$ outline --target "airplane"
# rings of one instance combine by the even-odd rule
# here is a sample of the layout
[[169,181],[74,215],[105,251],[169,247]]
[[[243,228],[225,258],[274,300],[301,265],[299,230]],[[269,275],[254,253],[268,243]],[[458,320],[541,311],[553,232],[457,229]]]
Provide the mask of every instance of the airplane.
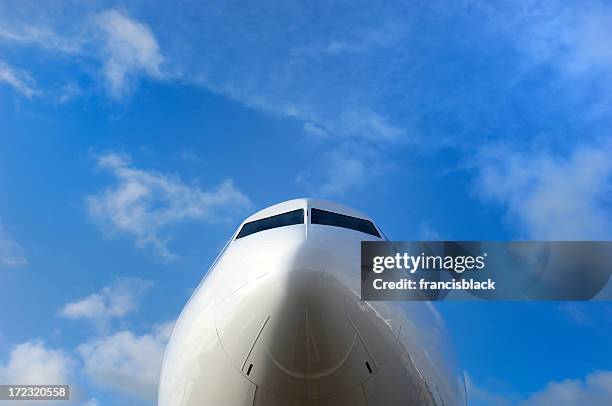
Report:
[[441,316],[429,301],[361,301],[360,242],[388,240],[373,220],[360,212],[331,201],[307,198],[291,200],[268,207],[247,218],[236,231],[216,259],[181,312],[165,351],[158,393],[158,406],[321,406],[426,405],[465,406],[467,402],[464,375]]

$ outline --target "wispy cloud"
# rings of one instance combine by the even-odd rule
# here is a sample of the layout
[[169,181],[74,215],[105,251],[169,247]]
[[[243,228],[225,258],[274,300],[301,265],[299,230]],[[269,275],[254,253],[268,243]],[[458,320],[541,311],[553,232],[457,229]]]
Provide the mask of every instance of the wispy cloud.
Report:
[[612,7],[608,4],[597,2],[587,2],[578,6],[572,3],[564,2],[557,2],[545,3],[526,1],[521,12],[514,15],[514,17],[501,25],[519,34],[516,45],[537,63],[549,64],[558,68],[561,73],[573,76],[584,75],[602,74],[612,78],[610,71],[612,64],[612,50],[604,39],[612,36]]
[[346,111],[337,122],[329,122],[325,125],[311,121],[306,121],[303,126],[306,136],[313,138],[320,148],[319,158],[314,166],[306,169],[297,175],[296,183],[311,193],[322,196],[339,196],[362,189],[393,166],[385,157],[386,153],[394,148],[400,148],[409,141],[405,129],[389,124],[387,119],[383,116],[368,110]]
[[[111,9],[101,12],[74,16],[75,20],[65,21],[71,28],[63,29],[55,27],[53,21],[42,22],[18,21],[14,22],[0,21],[0,40],[21,46],[34,46],[53,53],[57,56],[63,55],[76,61],[83,65],[84,71],[90,71],[89,65],[93,62],[101,65],[101,75],[109,96],[117,100],[125,98],[133,92],[140,78],[145,77],[160,79],[164,77],[162,66],[164,60],[158,43],[150,27],[144,23],[132,18],[124,11]],[[5,71],[4,79],[28,97],[36,94],[31,76],[21,73],[21,77],[17,76],[16,72],[0,65],[0,81]],[[71,97],[75,95],[74,86],[70,88],[62,88],[59,98],[61,103],[66,100],[67,93]]]
[[[388,74],[405,63],[407,40],[412,29],[406,18],[399,18],[393,5],[388,8],[373,6],[370,18],[365,18],[359,6],[342,8],[342,21],[323,19],[310,7],[296,9],[287,5],[275,8],[275,17],[262,19],[261,15],[269,15],[269,7],[262,4],[237,12],[221,6],[213,15],[197,14],[198,27],[170,22],[180,37],[194,35],[202,40],[187,44],[174,42],[177,38],[168,38],[177,45],[170,54],[182,62],[180,69],[183,80],[206,88],[248,106],[271,114],[290,117],[302,122],[305,137],[314,136],[321,141],[315,155],[336,155],[341,157],[318,162],[298,176],[298,185],[309,191],[329,195],[346,194],[371,181],[375,176],[361,176],[365,168],[384,165],[383,159],[375,159],[388,149],[414,140],[413,121],[407,114],[395,115],[390,113],[386,103],[389,92],[403,104],[406,98],[397,96],[395,86],[388,82]],[[347,143],[354,143],[354,149],[363,148],[377,151],[367,162],[362,154],[349,157],[344,153]],[[289,20],[292,24],[262,23],[268,21]],[[308,181],[309,176],[316,176],[316,182]],[[245,20],[256,23],[244,24]],[[304,27],[297,30],[289,27]]]
[[352,137],[363,139],[375,142],[389,142],[408,141],[404,138],[408,135],[404,128],[391,124],[389,118],[386,117],[369,109],[360,109],[356,110],[349,110],[345,111],[339,123],[332,127],[332,131],[340,135],[345,134]]
[[520,231],[528,238],[557,240],[572,239],[608,239],[612,234],[612,214],[610,210],[612,199],[612,149],[607,142],[602,145],[581,146],[566,155],[538,150],[517,150],[508,145],[499,145],[487,147],[483,150],[479,164],[479,177],[476,183],[477,194],[486,201],[492,201],[502,204],[506,209],[510,219],[518,221]]
[[67,37],[60,35],[48,28],[35,26],[30,24],[15,24],[9,25],[4,22],[4,25],[0,24],[0,40],[15,42],[26,45],[34,45],[54,52],[71,53],[79,53],[83,51],[81,40],[83,39],[76,37]]
[[505,396],[500,395],[482,387],[475,382],[474,381],[471,376],[466,374],[465,378],[468,403],[472,406],[510,406],[517,403],[511,401]]
[[585,305],[589,305],[589,303],[580,303],[568,302],[560,304],[559,308],[561,312],[573,322],[579,325],[591,325],[592,321],[589,315],[585,310]]
[[43,340],[32,340],[17,345],[12,348],[7,361],[4,365],[0,364],[0,382],[5,383],[32,384],[72,384],[71,380],[74,368],[74,360],[63,351],[48,348]]
[[25,256],[22,247],[7,234],[0,221],[0,265],[8,267],[15,267],[24,266],[28,264],[27,258]]
[[103,33],[105,38],[105,45],[103,53],[104,61],[103,73],[108,86],[109,94],[115,98],[121,98],[132,91],[134,84],[134,77],[143,74],[156,78],[162,78],[161,66],[164,59],[161,54],[160,48],[150,28],[146,25],[129,17],[125,14],[117,10],[109,10],[97,15],[96,22]]
[[162,236],[163,230],[172,225],[185,220],[199,220],[213,222],[228,220],[251,205],[249,198],[235,187],[232,181],[226,180],[212,190],[203,190],[199,186],[186,184],[177,175],[167,175],[154,171],[135,168],[129,156],[116,153],[108,153],[97,157],[98,167],[111,173],[116,179],[116,184],[98,194],[87,197],[86,201],[90,216],[108,232],[126,233],[135,237],[137,248],[149,248],[161,259],[172,260],[178,257],[167,248],[166,240]]
[[340,152],[336,152],[329,155],[318,168],[309,170],[298,175],[296,182],[301,186],[313,193],[322,196],[335,196],[342,195],[349,190],[357,188],[365,183],[367,179],[368,171],[360,156],[350,156]]
[[438,229],[433,226],[431,222],[425,221],[420,223],[419,230],[419,239],[426,240],[442,240],[443,238],[441,233]]
[[152,401],[156,399],[158,382],[165,345],[170,335],[174,323],[166,323],[159,326],[150,333],[139,335],[127,330],[91,340],[79,346],[77,351],[83,359],[85,375],[95,384],[111,390],[137,398]]
[[571,379],[559,381],[551,381],[543,388],[529,395],[521,396],[516,394],[510,395],[502,395],[481,387],[470,378],[466,379],[469,404],[475,406],[547,406],[551,405],[560,406],[590,405],[597,406],[604,406],[609,405],[612,394],[612,371],[596,371],[583,378]]
[[0,82],[4,82],[23,95],[28,98],[32,98],[34,96],[39,94],[39,92],[35,87],[34,81],[29,73],[25,71],[15,69],[4,62],[0,61]]
[[588,375],[583,379],[570,379],[562,381],[553,381],[548,384],[546,388],[532,395],[525,401],[520,404],[522,406],[546,406],[550,405],[565,406],[583,405],[602,406],[609,405],[612,398],[612,371],[598,371]]
[[573,324],[581,328],[588,327],[592,328],[596,330],[609,328],[612,323],[612,303],[596,302],[591,301],[589,302],[569,302],[559,304],[559,312]]
[[138,278],[117,278],[112,285],[104,287],[100,292],[91,294],[85,297],[69,303],[64,306],[59,313],[63,317],[70,319],[86,319],[91,321],[101,328],[105,327],[111,319],[124,317],[131,312],[137,309],[140,299],[144,292],[152,286],[152,282]]
[[[67,304],[60,312],[61,316],[71,319],[84,319],[92,321],[97,327],[101,327],[95,336],[91,337],[76,348],[76,353],[80,356],[82,372],[92,384],[114,392],[149,401],[156,399],[158,379],[164,350],[175,322],[165,322],[153,326],[148,333],[138,334],[126,328],[124,322],[120,331],[111,329],[110,320],[121,319],[138,308],[140,297],[153,285],[149,281],[137,278],[118,278],[112,285],[105,287],[98,292]],[[100,402],[93,397],[86,404],[96,405]]]
[[378,158],[376,148],[362,142],[348,142],[330,149],[324,153],[315,161],[315,165],[298,174],[296,181],[298,185],[306,189],[310,193],[322,196],[340,196],[352,191],[359,190],[365,187],[378,176],[389,169],[389,164]]
[[[99,72],[109,95],[120,100],[133,92],[142,78],[172,79],[202,87],[259,110],[301,120],[305,134],[323,139],[318,154],[342,149],[348,140],[382,155],[416,141],[424,148],[456,147],[483,142],[483,138],[509,138],[498,131],[528,121],[548,128],[559,117],[569,121],[583,121],[595,113],[609,119],[609,103],[596,102],[596,93],[607,99],[612,87],[612,51],[602,39],[611,36],[612,7],[595,1],[581,6],[560,1],[544,2],[526,0],[509,4],[433,3],[411,7],[391,2],[369,4],[367,14],[359,2],[338,9],[332,4],[316,7],[277,6],[273,12],[265,2],[241,10],[218,4],[213,10],[204,10],[195,3],[185,3],[179,13],[174,5],[159,4],[140,14],[138,5],[130,6],[130,11],[83,6],[75,12],[57,11],[57,15],[70,14],[68,30],[57,25],[54,29],[28,21],[4,26],[4,38],[19,44],[35,43],[67,53],[88,56],[78,60],[94,61],[101,68],[84,70]],[[311,168],[324,183],[338,184],[331,159]],[[368,167],[370,162],[360,155],[344,161],[344,168]],[[329,189],[351,191],[366,180],[360,179]],[[587,102],[575,97],[577,93],[588,98]],[[340,14],[343,18],[320,18]]]
[[82,93],[82,89],[78,85],[74,83],[67,83],[60,87],[60,88],[55,101],[59,104],[63,104],[68,102],[72,100],[78,96]]

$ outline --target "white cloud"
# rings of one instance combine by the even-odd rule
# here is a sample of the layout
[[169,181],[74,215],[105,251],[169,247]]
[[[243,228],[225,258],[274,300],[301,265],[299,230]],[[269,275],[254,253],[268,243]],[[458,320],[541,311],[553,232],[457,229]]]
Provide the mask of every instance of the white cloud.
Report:
[[11,350],[8,361],[5,365],[0,364],[0,382],[4,383],[25,384],[70,384],[74,363],[72,359],[61,350],[55,350],[47,348],[42,340],[33,340],[17,345]]
[[407,31],[407,27],[404,22],[390,21],[385,21],[374,28],[363,30],[359,27],[353,32],[344,34],[344,38],[330,38],[324,37],[320,43],[311,44],[300,47],[291,51],[290,54],[293,59],[298,56],[312,58],[318,58],[322,56],[347,56],[370,51],[379,47],[383,47],[396,44],[403,39]]
[[17,70],[13,68],[4,62],[0,61],[0,82],[4,82],[26,97],[31,98],[39,93],[35,88],[34,82],[29,73]]
[[336,132],[340,134],[344,133],[351,136],[377,142],[397,142],[401,140],[405,140],[407,134],[405,129],[390,124],[388,118],[380,114],[367,109],[359,109],[357,110],[348,110],[344,112],[339,125],[337,125]]
[[297,183],[305,187],[313,192],[323,196],[333,196],[342,195],[350,189],[358,188],[366,179],[366,168],[363,161],[359,157],[346,155],[338,153],[332,155],[318,171],[311,171],[301,174],[297,177]]
[[573,322],[579,325],[584,326],[591,325],[592,323],[591,319],[586,311],[584,305],[588,305],[590,303],[583,303],[568,302],[560,304],[559,308],[562,313],[566,316]]
[[604,2],[590,1],[579,4],[556,0],[544,2],[533,0],[521,0],[511,3],[484,3],[470,6],[470,10],[475,13],[480,13],[480,19],[496,33],[502,33],[513,41],[517,50],[525,57],[528,64],[547,64],[569,78],[575,79],[581,75],[603,74],[610,77],[610,67],[612,67],[612,50],[605,39],[612,35],[612,7]]
[[320,156],[313,167],[306,170],[296,176],[296,183],[313,194],[324,196],[342,196],[350,191],[362,189],[374,179],[390,169],[392,164],[380,158],[380,150],[367,142],[350,141],[328,151]]
[[26,266],[28,262],[23,252],[22,247],[9,236],[4,230],[0,222],[0,265],[11,267]]
[[609,72],[612,65],[612,49],[604,39],[612,37],[612,9],[609,5],[593,3],[582,5],[578,7],[574,4],[561,2],[557,4],[532,3],[524,14],[517,16],[515,22],[521,25],[519,47],[528,53],[531,58],[540,63],[550,63],[559,68],[562,73],[572,76],[587,74],[604,74],[610,76]]
[[186,162],[193,163],[203,162],[203,158],[199,155],[194,151],[190,149],[183,149],[179,155],[177,156],[182,160]]
[[612,398],[612,371],[596,371],[583,378],[549,382],[544,388],[529,395],[520,397],[516,394],[508,395],[501,395],[476,385],[470,377],[466,375],[466,383],[468,395],[468,404],[475,406],[509,406],[513,405],[524,406],[573,406],[577,405],[604,406],[609,405]]
[[[102,73],[108,93],[112,98],[120,99],[131,93],[139,76],[147,76],[159,79],[164,77],[161,67],[164,61],[158,42],[149,26],[132,18],[122,11],[111,9],[93,15],[93,29],[91,25],[91,17],[87,15],[74,15],[75,21],[65,21],[70,28],[51,28],[59,25],[54,21],[24,21],[0,21],[0,39],[22,45],[33,45],[59,55],[79,56],[79,62],[87,64],[92,61],[102,64]],[[21,74],[20,78],[14,71],[4,69],[12,85],[29,98],[37,92],[31,87],[33,82],[29,75]],[[61,89],[58,99],[61,104],[75,95],[76,86]],[[0,64],[0,81],[3,76]]]
[[160,326],[153,332],[149,334],[137,335],[130,331],[123,331],[107,336],[95,339],[79,346],[77,350],[83,359],[85,374],[93,383],[102,387],[138,398],[149,400],[156,399],[158,381],[165,345],[168,339],[173,323],[167,323]]
[[100,404],[99,400],[95,398],[91,398],[93,399],[90,399],[83,404],[83,406],[99,406]]
[[303,129],[306,134],[322,139],[333,140],[333,138],[340,139],[344,138],[353,139],[359,141],[367,141],[373,143],[393,145],[402,142],[408,141],[406,129],[390,124],[388,119],[384,116],[367,109],[362,109],[352,110],[348,109],[343,112],[340,117],[330,121],[323,122],[311,121],[305,117],[300,117],[296,110],[287,115],[296,116],[304,120]]
[[99,293],[95,293],[76,301],[66,304],[59,314],[64,317],[71,319],[89,319],[96,323],[103,328],[111,318],[120,318],[135,310],[138,306],[138,301],[144,292],[153,285],[150,281],[137,278],[119,278],[110,286],[104,287]]
[[141,248],[148,247],[162,259],[171,260],[178,257],[166,248],[166,242],[159,234],[166,227],[184,220],[224,221],[246,208],[250,207],[250,200],[227,179],[213,190],[206,191],[197,186],[190,186],[177,177],[135,168],[128,156],[115,153],[107,153],[97,158],[99,167],[112,173],[117,181],[116,185],[86,199],[90,215],[108,231],[132,234],[136,239],[136,247]]
[[60,87],[56,99],[57,104],[64,104],[72,100],[78,96],[82,93],[82,89],[78,85],[74,83],[67,83]]
[[468,403],[471,406],[508,406],[512,405],[512,402],[504,396],[494,393],[476,384],[470,376],[466,373],[465,378]]
[[19,43],[36,45],[55,52],[70,53],[75,53],[82,52],[81,44],[78,38],[74,37],[67,38],[59,35],[50,29],[29,24],[17,25],[13,24],[10,26],[4,23],[4,26],[0,26],[0,39]]
[[320,138],[324,138],[329,136],[330,135],[327,129],[326,129],[322,126],[316,123],[310,121],[306,121],[303,125],[303,129],[305,133],[314,137]]
[[553,381],[548,384],[546,388],[536,393],[520,404],[522,406],[546,406],[550,405],[561,406],[590,405],[588,406],[605,406],[609,405],[612,398],[612,371],[598,371],[588,375],[583,379],[570,379],[562,381]]
[[426,221],[421,222],[419,229],[419,239],[424,240],[443,240],[442,236],[439,230],[433,226],[430,222]]
[[[404,45],[412,44],[406,40],[411,27],[393,8],[375,7],[370,18],[364,19],[362,11],[356,6],[342,11],[348,13],[342,24],[332,23],[306,10],[297,14],[291,8],[281,7],[298,26],[310,27],[303,35],[282,25],[261,23],[261,15],[268,15],[267,6],[257,6],[239,13],[220,7],[217,16],[186,5],[183,12],[197,19],[197,25],[178,17],[175,8],[156,7],[154,12],[147,11],[148,22],[138,21],[123,9],[112,9],[97,13],[94,7],[83,7],[75,10],[59,9],[56,14],[66,16],[61,25],[47,15],[37,19],[20,18],[5,25],[10,28],[0,32],[0,37],[22,44],[34,44],[63,53],[83,66],[85,71],[92,71],[91,62],[102,65],[101,71],[108,96],[118,100],[130,94],[141,77],[181,79],[268,113],[291,116],[303,122],[307,133],[329,136],[324,150],[335,150],[334,140],[364,142],[380,145],[394,146],[413,136],[406,129],[414,120],[404,120],[404,115],[390,115],[386,108],[389,91],[396,98],[395,84],[387,83],[386,74],[406,64]],[[329,167],[320,172],[320,179],[334,189],[349,190],[364,182],[345,182],[340,186],[338,177],[330,174],[337,169]],[[61,103],[75,95],[68,87],[56,99]],[[359,165],[364,164],[344,160],[344,167]],[[136,14],[138,6],[129,8]],[[258,22],[245,25],[245,20]],[[159,40],[163,40],[163,53]],[[324,32],[324,36],[314,34]]]
[[105,36],[105,50],[103,55],[105,59],[103,71],[110,95],[115,98],[120,98],[129,93],[133,86],[134,77],[143,73],[155,78],[162,78],[161,66],[164,59],[161,54],[159,46],[151,30],[147,25],[132,19],[118,10],[111,10],[100,13],[95,20]]
[[479,165],[479,176],[476,185],[479,195],[485,200],[495,201],[505,206],[510,218],[518,221],[520,229],[530,238],[560,240],[607,239],[612,236],[612,219],[609,205],[612,200],[612,148],[607,144],[595,146],[585,146],[577,148],[567,156],[556,155],[538,151],[521,152],[513,151],[506,145],[484,148]]

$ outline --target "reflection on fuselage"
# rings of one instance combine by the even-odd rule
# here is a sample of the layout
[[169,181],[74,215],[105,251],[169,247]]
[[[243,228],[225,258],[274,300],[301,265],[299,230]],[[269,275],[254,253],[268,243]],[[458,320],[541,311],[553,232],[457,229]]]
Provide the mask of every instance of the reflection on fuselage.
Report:
[[[360,240],[379,240],[380,231],[367,216],[331,202],[311,199],[298,199],[275,205],[248,218],[237,231],[235,237],[246,226],[250,234],[232,240],[220,255],[181,313],[166,351],[160,380],[159,406],[191,405],[268,405],[465,405],[465,384],[441,318],[429,302],[360,302]],[[310,221],[312,208],[340,215],[336,218],[326,214],[326,224],[314,224]],[[303,209],[304,222],[295,221],[295,210]],[[294,217],[288,222],[281,214],[291,212]]]

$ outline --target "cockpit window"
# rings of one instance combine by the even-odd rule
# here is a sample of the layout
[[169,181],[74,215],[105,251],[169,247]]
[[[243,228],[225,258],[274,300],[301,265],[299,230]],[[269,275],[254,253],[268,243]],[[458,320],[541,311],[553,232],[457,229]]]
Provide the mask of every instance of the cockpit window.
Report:
[[275,228],[292,225],[300,224],[304,224],[304,209],[298,209],[289,212],[257,220],[244,224],[236,238],[237,239],[262,231]]
[[317,224],[333,226],[351,229],[375,236],[380,238],[380,235],[373,223],[371,221],[350,216],[331,212],[319,209],[311,208],[311,224]]

